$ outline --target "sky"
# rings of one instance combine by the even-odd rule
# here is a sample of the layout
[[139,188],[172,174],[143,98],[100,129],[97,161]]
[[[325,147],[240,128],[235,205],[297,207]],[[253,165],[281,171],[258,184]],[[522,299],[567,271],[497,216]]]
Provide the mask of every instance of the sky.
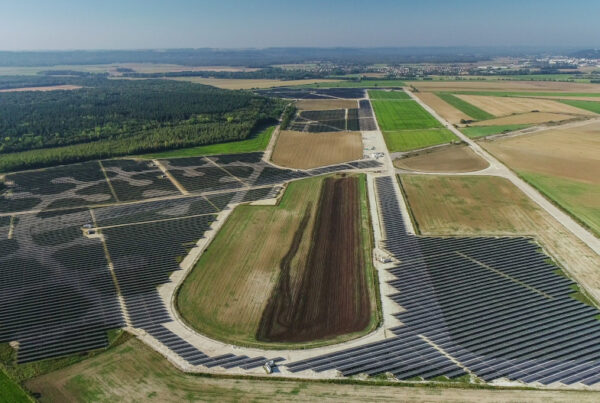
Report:
[[355,47],[414,46],[515,46],[600,47],[600,0],[492,0],[360,0],[250,0],[244,1],[222,0],[105,0],[101,1],[79,0],[0,0],[0,50],[127,49],[156,48],[259,48],[277,46]]

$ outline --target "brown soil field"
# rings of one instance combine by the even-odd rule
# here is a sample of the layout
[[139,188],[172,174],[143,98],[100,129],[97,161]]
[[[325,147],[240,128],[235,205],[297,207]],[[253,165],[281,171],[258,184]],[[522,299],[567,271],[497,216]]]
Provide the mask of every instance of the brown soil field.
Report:
[[476,91],[524,91],[547,92],[555,92],[559,91],[568,92],[586,92],[595,93],[599,92],[600,88],[598,84],[575,83],[563,82],[525,81],[472,81],[464,80],[462,81],[410,81],[406,83],[417,88],[421,91],[437,92],[438,91],[467,91],[471,90]]
[[428,235],[468,236],[473,235],[532,235],[542,246],[549,255],[594,296],[596,300],[600,300],[600,257],[546,212],[536,205],[508,180],[499,177],[477,176],[409,175],[401,175],[401,181],[412,213],[421,234]]
[[356,100],[334,99],[319,99],[315,100],[311,99],[303,99],[296,101],[295,106],[300,110],[326,110],[345,109],[349,109],[358,108],[358,104]]
[[427,92],[419,92],[414,94],[422,100],[422,101],[433,109],[441,116],[446,120],[453,124],[459,124],[461,120],[472,120],[472,118],[456,108],[446,102],[433,93]]
[[600,185],[600,123],[596,121],[585,124],[577,125],[573,127],[550,129],[529,134],[480,142],[485,148],[513,169],[530,171]]
[[465,145],[452,145],[446,147],[430,149],[431,151],[418,154],[395,160],[394,165],[398,168],[414,171],[427,172],[450,172],[454,173],[463,172],[471,172],[486,169],[489,165],[486,161],[474,153],[471,148]]
[[136,339],[132,339],[104,353],[79,363],[28,381],[25,386],[31,391],[41,394],[40,402],[75,402],[92,401],[115,402],[138,402],[151,401],[173,403],[196,401],[240,402],[245,401],[273,401],[330,402],[335,401],[388,402],[392,401],[445,403],[466,402],[488,403],[507,402],[597,402],[598,391],[569,391],[467,388],[457,387],[408,387],[402,384],[385,386],[292,380],[251,379],[199,376],[182,372],[173,367],[165,358]]
[[344,177],[326,178],[321,191],[317,216],[313,231],[311,247],[304,267],[299,268],[300,274],[295,282],[291,278],[292,265],[310,217],[308,209],[290,247],[280,264],[281,271],[278,283],[262,316],[256,339],[271,342],[303,342],[330,338],[363,330],[369,325],[371,310],[361,238],[361,213],[359,203],[360,196],[357,177]]
[[577,118],[577,116],[565,114],[538,112],[534,113],[530,112],[528,113],[518,114],[472,123],[469,126],[488,126],[501,125],[524,124],[536,124],[554,122],[559,122],[571,119]]
[[594,113],[555,101],[535,98],[524,98],[502,97],[471,95],[456,95],[456,96],[473,105],[489,113],[498,117],[518,113],[526,113],[536,110],[540,112],[555,113],[563,113],[577,115],[587,115],[591,116],[595,115]]
[[309,133],[289,131],[281,131],[277,140],[272,157],[272,161],[276,164],[282,166],[299,169],[305,169],[345,162],[359,159],[363,157],[362,148],[362,138],[360,133],[337,132]]
[[213,78],[191,77],[173,77],[175,78],[168,78],[179,81],[185,81],[213,86],[225,89],[241,89],[268,88],[282,86],[292,86],[317,83],[336,82],[341,80],[319,79],[293,80],[258,79],[225,79]]
[[5,89],[0,90],[0,93],[16,92],[39,91],[43,91],[70,90],[74,90],[82,88],[81,86],[73,85],[57,85],[53,86],[28,87],[19,88]]

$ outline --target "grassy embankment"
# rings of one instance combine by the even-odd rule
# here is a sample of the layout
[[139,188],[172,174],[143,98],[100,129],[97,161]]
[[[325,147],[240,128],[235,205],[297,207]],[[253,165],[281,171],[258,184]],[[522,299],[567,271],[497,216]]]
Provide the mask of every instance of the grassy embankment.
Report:
[[382,131],[388,148],[391,152],[402,151],[407,151],[450,142],[458,139],[448,130],[443,128],[442,124],[432,116],[415,101],[396,95],[392,99],[390,94],[382,91],[370,91],[369,93],[377,120]]

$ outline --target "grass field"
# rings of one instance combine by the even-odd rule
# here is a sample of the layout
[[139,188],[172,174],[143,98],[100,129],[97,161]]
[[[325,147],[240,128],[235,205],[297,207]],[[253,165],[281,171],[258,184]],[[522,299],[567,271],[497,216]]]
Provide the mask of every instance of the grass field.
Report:
[[448,143],[458,139],[451,131],[444,129],[421,129],[419,130],[385,131],[383,133],[386,144],[390,152],[407,151],[423,148],[435,145]]
[[343,382],[316,382],[312,381],[214,377],[187,374],[177,370],[163,357],[137,340],[133,339],[113,350],[65,369],[34,379],[26,384],[28,388],[42,394],[40,402],[112,402],[116,401],[135,402],[147,401],[172,402],[212,401],[217,402],[300,401],[308,402],[319,401],[405,401],[450,402],[454,403],[471,401],[481,403],[518,401],[523,402],[547,402],[560,401],[596,402],[598,392],[586,391],[568,391],[508,389],[485,389],[481,387],[432,387],[428,384],[412,387],[402,384],[387,383],[380,381],[371,383]]
[[543,194],[591,229],[596,235],[600,237],[600,185],[565,179],[537,173],[524,171],[517,171],[520,176],[536,188]]
[[[211,337],[236,344],[275,347],[279,344],[259,342],[256,337],[260,322],[273,290],[279,279],[281,265],[293,244],[296,250],[293,254],[291,276],[294,287],[300,285],[293,282],[301,277],[301,268],[305,267],[312,244],[312,233],[317,221],[319,198],[325,177],[316,177],[290,183],[278,206],[255,206],[243,205],[236,208],[182,285],[177,295],[177,304],[182,317],[190,326]],[[283,348],[288,345],[280,343]],[[327,342],[314,342],[322,344]]]
[[471,150],[471,148],[465,145],[451,145],[451,146],[434,149],[427,152],[423,152],[403,158],[394,160],[394,166],[402,169],[423,172],[471,172],[480,170],[489,166],[489,164]]
[[491,114],[461,99],[451,94],[447,93],[437,93],[436,95],[446,102],[464,113],[472,118],[476,120],[482,120],[491,119],[495,117]]
[[386,99],[391,100],[395,99],[404,100],[411,100],[410,96],[404,91],[394,91],[374,90],[368,90],[370,100],[381,99]]
[[432,116],[415,101],[409,100],[399,102],[387,100],[373,100],[372,103],[381,131],[388,131],[406,130],[417,129],[442,128],[442,124]]
[[461,132],[471,138],[475,138],[488,136],[502,133],[507,132],[519,130],[531,126],[529,125],[520,125],[506,125],[484,126],[476,126],[460,128]]
[[361,134],[357,132],[335,132],[309,133],[303,132],[281,131],[278,137],[277,142],[272,155],[272,160],[275,164],[286,167],[301,169],[312,168],[361,159],[363,155],[363,150]]
[[473,95],[457,95],[457,97],[495,116],[504,116],[514,114],[533,112],[534,111],[552,113],[564,113],[576,115],[592,115],[589,111],[568,105],[555,100],[536,98],[514,97],[500,97]]
[[423,101],[423,102],[436,111],[439,115],[452,124],[458,125],[461,121],[472,120],[472,117],[466,114],[455,107],[451,105],[444,101],[435,94],[430,92],[418,92],[414,94]]
[[23,389],[6,374],[2,368],[0,368],[0,403],[11,403],[32,402],[34,401]]
[[220,154],[231,154],[261,151],[265,150],[268,145],[273,132],[276,126],[270,126],[246,140],[237,141],[186,148],[138,156],[140,158],[156,159],[157,158],[171,158],[197,156]]
[[562,103],[581,109],[589,111],[595,113],[600,114],[600,100],[599,98],[598,102],[592,101],[569,100],[561,100]]

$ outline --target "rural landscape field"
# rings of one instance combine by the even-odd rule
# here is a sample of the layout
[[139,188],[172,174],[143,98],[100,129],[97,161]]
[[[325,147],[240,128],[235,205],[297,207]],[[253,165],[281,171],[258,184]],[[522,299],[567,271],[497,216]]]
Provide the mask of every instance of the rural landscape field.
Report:
[[474,3],[376,1],[358,5],[341,2],[174,2],[80,4],[69,0],[50,5],[36,0],[25,5],[14,1],[3,8],[0,41],[0,403],[40,402],[323,401],[524,402],[600,402],[600,45],[599,4],[587,0]]

